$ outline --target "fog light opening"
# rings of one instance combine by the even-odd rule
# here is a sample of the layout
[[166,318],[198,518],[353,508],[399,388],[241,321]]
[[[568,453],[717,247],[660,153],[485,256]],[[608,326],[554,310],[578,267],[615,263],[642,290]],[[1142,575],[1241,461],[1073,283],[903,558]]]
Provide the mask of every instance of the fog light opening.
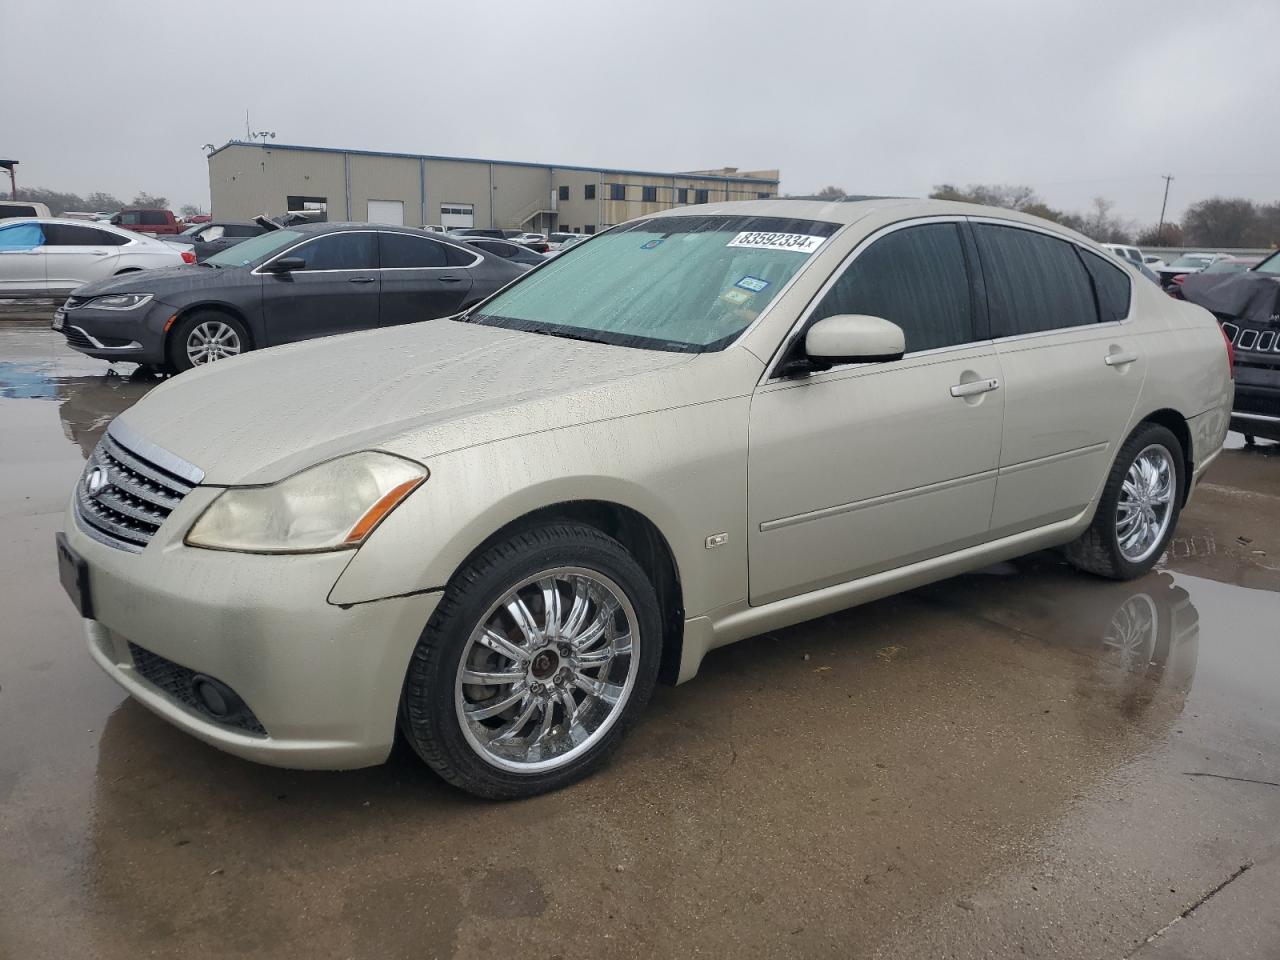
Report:
[[212,678],[202,674],[197,674],[192,677],[191,688],[202,711],[218,720],[226,720],[238,714],[243,705],[239,697],[226,685]]

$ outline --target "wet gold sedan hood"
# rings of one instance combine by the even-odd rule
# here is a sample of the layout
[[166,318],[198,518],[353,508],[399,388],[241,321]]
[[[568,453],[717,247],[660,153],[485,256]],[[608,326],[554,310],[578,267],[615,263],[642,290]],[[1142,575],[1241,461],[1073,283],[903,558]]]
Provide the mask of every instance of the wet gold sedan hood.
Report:
[[206,484],[225,485],[272,482],[329,457],[360,449],[383,449],[423,460],[455,449],[588,421],[624,416],[709,399],[713,379],[682,375],[698,355],[612,346],[440,319],[388,329],[320,339],[261,351],[186,372],[159,387],[120,418],[127,431],[203,469]]

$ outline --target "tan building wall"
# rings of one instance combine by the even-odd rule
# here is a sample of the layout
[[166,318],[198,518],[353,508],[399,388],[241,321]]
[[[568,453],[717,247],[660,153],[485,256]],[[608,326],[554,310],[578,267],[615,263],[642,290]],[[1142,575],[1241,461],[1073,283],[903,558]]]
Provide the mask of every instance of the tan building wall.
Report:
[[[552,231],[563,228],[588,233],[638,217],[689,204],[777,195],[778,170],[739,173],[735,168],[670,174],[559,167],[505,162],[236,143],[230,143],[208,157],[212,214],[219,219],[248,219],[260,213],[283,214],[291,197],[324,200],[329,221],[368,219],[369,200],[402,202],[405,225],[440,224],[442,204],[471,204],[475,226]],[[560,199],[561,187],[567,187],[567,199]]]

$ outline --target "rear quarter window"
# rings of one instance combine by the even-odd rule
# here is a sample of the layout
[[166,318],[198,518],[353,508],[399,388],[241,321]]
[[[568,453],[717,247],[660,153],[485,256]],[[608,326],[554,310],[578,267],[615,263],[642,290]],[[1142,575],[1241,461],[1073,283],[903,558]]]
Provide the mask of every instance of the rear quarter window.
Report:
[[1132,291],[1131,279],[1121,270],[1101,257],[1086,250],[1081,250],[1080,255],[1093,282],[1097,298],[1099,320],[1103,322],[1112,322],[1121,320],[1128,316]]

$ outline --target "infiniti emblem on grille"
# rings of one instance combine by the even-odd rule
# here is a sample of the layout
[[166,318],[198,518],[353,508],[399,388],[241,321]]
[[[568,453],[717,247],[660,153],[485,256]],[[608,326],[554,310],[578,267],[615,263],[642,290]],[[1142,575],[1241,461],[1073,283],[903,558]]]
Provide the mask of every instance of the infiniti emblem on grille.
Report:
[[106,470],[100,466],[95,466],[90,469],[86,475],[85,482],[86,489],[90,496],[95,496],[98,494],[107,486],[109,478]]

